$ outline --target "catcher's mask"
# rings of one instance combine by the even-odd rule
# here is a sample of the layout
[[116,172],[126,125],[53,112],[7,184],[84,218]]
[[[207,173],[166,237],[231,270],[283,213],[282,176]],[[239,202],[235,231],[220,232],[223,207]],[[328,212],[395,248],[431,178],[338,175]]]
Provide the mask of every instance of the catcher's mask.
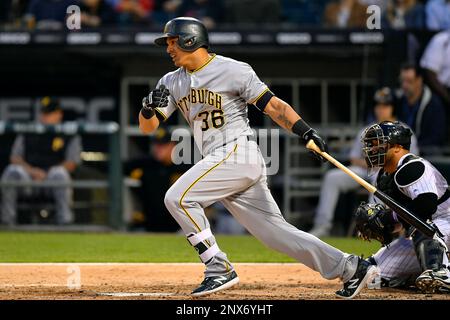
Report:
[[386,155],[389,149],[390,148],[395,145],[399,145],[408,151],[410,146],[412,133],[410,129],[398,122],[384,121],[383,122],[369,126],[364,132],[363,137],[362,135],[363,150],[368,168],[383,167],[386,162]]

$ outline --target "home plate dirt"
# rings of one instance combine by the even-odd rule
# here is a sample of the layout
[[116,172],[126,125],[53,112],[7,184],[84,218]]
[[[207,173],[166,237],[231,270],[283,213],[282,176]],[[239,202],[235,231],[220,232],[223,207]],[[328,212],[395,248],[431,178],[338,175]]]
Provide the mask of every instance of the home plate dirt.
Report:
[[[155,263],[151,264],[141,263],[136,264],[120,263],[100,263],[28,264],[21,263],[17,264],[0,264],[0,300],[37,299],[159,299],[192,299],[189,294],[203,279],[204,266],[199,263]],[[229,289],[201,299],[236,299],[247,300],[260,299],[297,300],[336,299],[333,293],[341,287],[339,280],[329,281],[321,278],[319,274],[300,264],[265,264],[237,263],[235,267],[240,278],[240,284]],[[415,292],[394,290],[365,290],[357,298],[362,299],[450,299],[450,294],[423,294]]]

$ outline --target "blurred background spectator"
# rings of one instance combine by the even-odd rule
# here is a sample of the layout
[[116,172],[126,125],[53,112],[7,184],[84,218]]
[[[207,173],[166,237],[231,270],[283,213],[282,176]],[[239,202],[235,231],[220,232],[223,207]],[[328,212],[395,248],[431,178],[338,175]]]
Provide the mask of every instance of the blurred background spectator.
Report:
[[114,10],[112,6],[104,0],[80,0],[81,20],[82,26],[88,27],[92,27],[107,26],[116,24],[117,20],[117,14]]
[[[222,0],[184,0],[178,8],[177,13],[178,16],[183,16],[194,17],[202,21],[208,29],[214,28],[217,24],[222,22],[224,10]],[[244,2],[247,0],[242,0],[240,1]],[[249,15],[249,12],[244,13]]]
[[[275,26],[296,27],[301,26],[314,27],[365,28],[368,15],[366,11],[368,6],[375,5],[380,8],[382,16],[382,28],[405,29],[420,29],[441,30],[450,28],[450,0],[313,0],[160,0],[1,0],[0,5],[0,25],[8,24],[18,26],[23,19],[29,28],[52,29],[61,28],[66,17],[66,8],[71,5],[79,5],[84,13],[82,18],[84,26],[95,27],[115,24],[119,26],[147,25],[161,26],[171,19],[177,16],[190,16],[202,20],[209,29],[238,24],[242,26]],[[115,11],[113,15],[111,8]]]
[[422,70],[416,65],[410,63],[406,63],[402,65],[400,72],[401,94],[399,105],[399,119],[412,128],[417,137],[420,150],[424,154],[430,154],[439,153],[446,140],[446,116],[443,104],[439,97],[432,92],[429,87],[425,85],[423,81]]
[[319,0],[315,1],[303,0],[281,0],[281,17],[284,23],[295,25],[299,24],[303,25],[312,26],[320,26],[322,23],[322,18],[325,6],[328,2],[328,0]]
[[126,26],[136,24],[149,24],[150,22],[151,15],[154,9],[154,0],[105,0],[118,12],[118,23],[122,26]]
[[[11,164],[7,166],[1,178],[3,182],[54,181],[67,183],[71,181],[70,173],[74,171],[80,162],[81,146],[81,140],[79,136],[70,136],[54,133],[47,133],[43,134],[26,134],[17,136],[12,149],[10,159]],[[74,220],[71,206],[72,189],[68,187],[51,187],[47,189],[25,187],[21,188],[13,187],[2,187],[2,223],[11,226],[15,225],[17,221],[17,202],[19,194],[27,196],[46,195],[51,196],[56,205],[56,223],[60,225],[69,224]],[[39,121],[45,125],[55,125],[63,122],[63,112],[57,100],[45,96],[41,103]]]
[[[427,83],[433,91],[435,93],[441,97],[448,107],[450,107],[450,28],[449,30],[443,31],[434,36],[429,43],[420,61],[420,65],[424,70]],[[450,109],[447,108],[447,115],[450,114]]]
[[326,6],[324,16],[324,26],[328,27],[349,28],[362,28],[366,27],[367,13],[366,14],[367,6],[363,4],[358,0],[337,0],[331,2]]
[[387,27],[394,29],[417,28],[417,29],[424,28],[425,24],[425,18],[424,5],[415,0],[394,0],[389,2],[387,9],[385,13],[385,22]]
[[244,26],[254,26],[264,24],[276,24],[280,22],[281,8],[280,1],[274,0],[230,0],[226,2],[226,8],[227,22],[238,24]]
[[27,13],[25,18],[29,27],[33,28],[34,26],[38,29],[61,29],[65,26],[65,22],[67,13],[67,8],[72,5],[78,3],[71,0],[31,0],[28,7]]
[[426,4],[426,22],[428,29],[436,31],[446,29],[450,29],[450,0],[428,0]]
[[178,9],[182,2],[182,0],[156,0],[155,3],[155,10],[152,17],[153,22],[157,24],[158,25],[162,26],[168,21],[176,17],[177,15]]

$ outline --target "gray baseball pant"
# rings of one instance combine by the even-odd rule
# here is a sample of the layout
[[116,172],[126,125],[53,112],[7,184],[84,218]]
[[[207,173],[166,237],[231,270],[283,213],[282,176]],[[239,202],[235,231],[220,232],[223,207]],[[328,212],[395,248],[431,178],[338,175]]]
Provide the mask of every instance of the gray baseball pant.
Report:
[[179,224],[191,243],[198,251],[202,262],[206,264],[205,277],[222,275],[234,270],[226,255],[218,246],[214,237],[211,232],[208,220],[204,213],[204,209],[219,200],[243,226],[253,235],[268,247],[284,253],[318,272],[326,279],[340,278],[345,282],[351,278],[356,270],[358,260],[356,256],[347,254],[325,243],[319,239],[292,226],[283,217],[269,190],[267,183],[265,163],[257,144],[243,137],[238,139],[236,143],[230,143],[223,147],[217,149],[196,164],[175,182],[167,192],[165,198],[165,203],[169,211]]

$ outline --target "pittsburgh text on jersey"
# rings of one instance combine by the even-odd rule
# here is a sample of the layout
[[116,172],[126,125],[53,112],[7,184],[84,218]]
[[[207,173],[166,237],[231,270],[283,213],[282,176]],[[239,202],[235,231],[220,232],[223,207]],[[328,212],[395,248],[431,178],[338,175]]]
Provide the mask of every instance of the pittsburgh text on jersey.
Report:
[[180,109],[186,112],[189,110],[188,102],[194,104],[196,103],[205,104],[221,110],[222,108],[222,98],[220,94],[211,91],[205,88],[199,89],[191,88],[189,95],[185,96],[178,100],[177,104]]

